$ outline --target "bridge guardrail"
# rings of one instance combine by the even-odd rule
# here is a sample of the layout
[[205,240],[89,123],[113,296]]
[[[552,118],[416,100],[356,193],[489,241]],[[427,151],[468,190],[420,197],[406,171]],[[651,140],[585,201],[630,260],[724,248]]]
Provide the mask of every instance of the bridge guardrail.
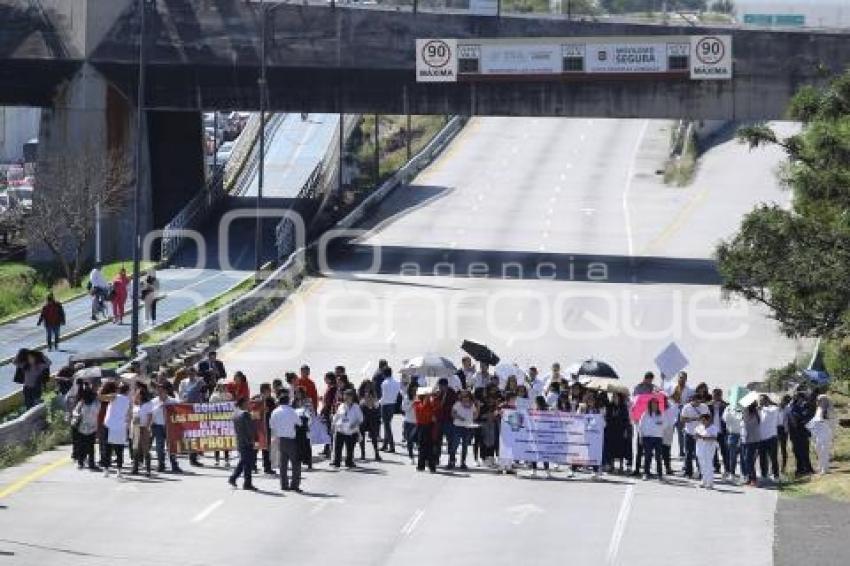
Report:
[[18,417],[10,421],[0,424],[0,447],[24,443],[30,441],[37,433],[46,429],[48,412],[46,403],[39,403]]
[[[169,361],[182,355],[199,342],[216,336],[220,345],[226,342],[232,333],[264,317],[285,302],[306,275],[308,263],[307,258],[311,245],[292,251],[283,264],[266,277],[259,285],[238,299],[210,314],[161,343],[146,347],[134,361],[138,363],[144,373],[161,366]],[[358,222],[397,186],[407,183],[436,157],[461,129],[466,119],[461,117],[454,117],[424,148],[379,188],[336,224],[335,228],[350,228]],[[120,370],[129,369],[129,364]]]

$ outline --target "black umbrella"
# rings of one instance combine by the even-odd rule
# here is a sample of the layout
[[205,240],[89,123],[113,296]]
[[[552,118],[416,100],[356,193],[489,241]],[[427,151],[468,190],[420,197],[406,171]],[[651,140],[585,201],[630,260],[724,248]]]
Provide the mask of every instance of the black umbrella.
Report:
[[591,359],[592,360],[587,360],[582,363],[577,373],[580,376],[599,377],[619,379],[618,375],[611,365],[605,362]]
[[470,355],[475,360],[493,366],[497,365],[500,360],[499,356],[494,353],[490,348],[482,344],[468,340],[464,340],[461,346],[461,349]]
[[69,357],[68,364],[73,365],[79,363],[86,365],[100,364],[128,360],[127,356],[114,350],[100,350],[96,351],[92,351],[75,354]]

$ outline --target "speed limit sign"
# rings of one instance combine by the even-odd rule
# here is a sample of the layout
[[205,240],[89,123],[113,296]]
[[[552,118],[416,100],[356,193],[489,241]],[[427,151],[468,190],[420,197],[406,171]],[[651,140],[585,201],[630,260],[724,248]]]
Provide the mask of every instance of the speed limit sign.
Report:
[[732,79],[732,58],[731,54],[732,42],[731,36],[725,35],[716,36],[691,36],[690,71],[691,79]]
[[416,76],[417,82],[455,82],[457,78],[458,61],[457,54],[457,39],[416,39]]

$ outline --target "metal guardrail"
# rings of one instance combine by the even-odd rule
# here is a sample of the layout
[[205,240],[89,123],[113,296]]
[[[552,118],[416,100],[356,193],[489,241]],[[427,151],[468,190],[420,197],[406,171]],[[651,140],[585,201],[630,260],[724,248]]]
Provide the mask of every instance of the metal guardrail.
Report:
[[212,208],[226,196],[223,180],[224,176],[224,168],[219,168],[202,191],[190,200],[184,207],[163,229],[160,248],[160,261],[169,261],[185,242],[185,229],[196,229],[200,223],[205,219]]
[[3,447],[28,442],[39,432],[44,431],[47,427],[47,418],[48,412],[46,403],[40,403],[13,420],[0,424],[0,447]]
[[[250,181],[256,172],[259,165],[259,146],[258,141],[259,125],[258,123],[254,137],[255,142],[251,145],[250,150],[244,159],[244,162],[232,184],[228,189],[229,194],[235,196],[241,196],[247,191]],[[273,138],[285,120],[286,114],[282,113],[275,113],[270,116],[266,122],[265,143],[266,153],[273,142]]]

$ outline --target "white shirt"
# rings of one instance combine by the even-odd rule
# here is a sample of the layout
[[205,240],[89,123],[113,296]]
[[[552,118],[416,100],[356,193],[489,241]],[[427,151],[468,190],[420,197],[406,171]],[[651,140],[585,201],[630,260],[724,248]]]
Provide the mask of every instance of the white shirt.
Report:
[[538,376],[530,382],[528,386],[529,390],[529,395],[532,399],[536,399],[539,396],[544,396],[546,385],[543,379]]
[[139,406],[134,406],[133,411],[134,417],[138,419],[139,426],[150,426],[153,412],[153,405],[151,401],[149,401]]
[[760,416],[761,420],[760,425],[760,434],[763,441],[777,436],[780,418],[779,407],[773,405],[769,405],[764,407],[760,408]]
[[391,376],[384,379],[381,384],[381,392],[380,405],[394,405],[396,402],[401,389],[400,382]]
[[459,400],[453,405],[452,412],[454,416],[453,422],[456,427],[470,428],[474,426],[474,405],[470,404],[470,407],[465,407]]
[[404,423],[416,424],[416,420],[415,413],[413,406],[413,401],[405,397],[402,402],[402,410],[404,414]]
[[692,435],[696,432],[697,427],[700,423],[698,417],[709,414],[709,409],[705,404],[701,403],[694,407],[690,402],[689,404],[684,405],[681,412],[681,417],[684,422],[684,419],[695,419],[684,423],[686,433]]
[[723,418],[726,425],[727,433],[730,434],[736,434],[740,435],[742,432],[742,416],[740,412],[728,407],[724,413]]
[[117,394],[108,405],[104,420],[104,425],[108,428],[112,428],[119,429],[124,428],[126,431],[127,422],[130,406],[130,401],[128,397],[121,394]]
[[175,403],[174,399],[169,399],[162,401],[158,396],[151,401],[153,418],[153,424],[164,426],[166,426],[164,408],[166,405]]
[[90,276],[89,276],[92,287],[97,288],[104,289],[108,288],[108,283],[106,279],[100,270],[95,268],[90,272]]
[[[683,406],[688,403],[694,394],[694,390],[690,386],[685,385],[681,391],[681,397],[680,402]],[[664,391],[669,395],[672,395],[678,385],[678,381],[675,378],[665,383]]]
[[663,414],[664,423],[663,440],[663,444],[668,446],[672,445],[672,442],[675,431],[675,426],[679,418],[680,406],[671,400],[668,400],[668,404]]
[[715,437],[710,440],[699,438],[696,439],[697,449],[713,448],[716,444],[716,438],[719,432],[717,427],[712,424],[707,427],[700,422],[695,429],[695,434],[706,436]]
[[294,439],[296,434],[295,427],[300,424],[300,420],[295,410],[289,405],[281,405],[274,409],[271,414],[269,424],[271,431],[271,435],[276,438],[283,438]]
[[649,411],[646,411],[641,417],[639,423],[639,430],[641,437],[646,437],[663,438],[665,422],[663,414],[650,415]]
[[552,391],[550,391],[546,396],[546,401],[548,406],[552,409],[556,407],[560,394]]
[[360,425],[363,421],[363,414],[358,404],[352,404],[350,407],[343,403],[339,405],[333,420],[336,431],[348,435],[358,432]]
[[491,378],[491,374],[486,375],[479,371],[474,376],[472,380],[472,389],[486,388],[489,383]]

